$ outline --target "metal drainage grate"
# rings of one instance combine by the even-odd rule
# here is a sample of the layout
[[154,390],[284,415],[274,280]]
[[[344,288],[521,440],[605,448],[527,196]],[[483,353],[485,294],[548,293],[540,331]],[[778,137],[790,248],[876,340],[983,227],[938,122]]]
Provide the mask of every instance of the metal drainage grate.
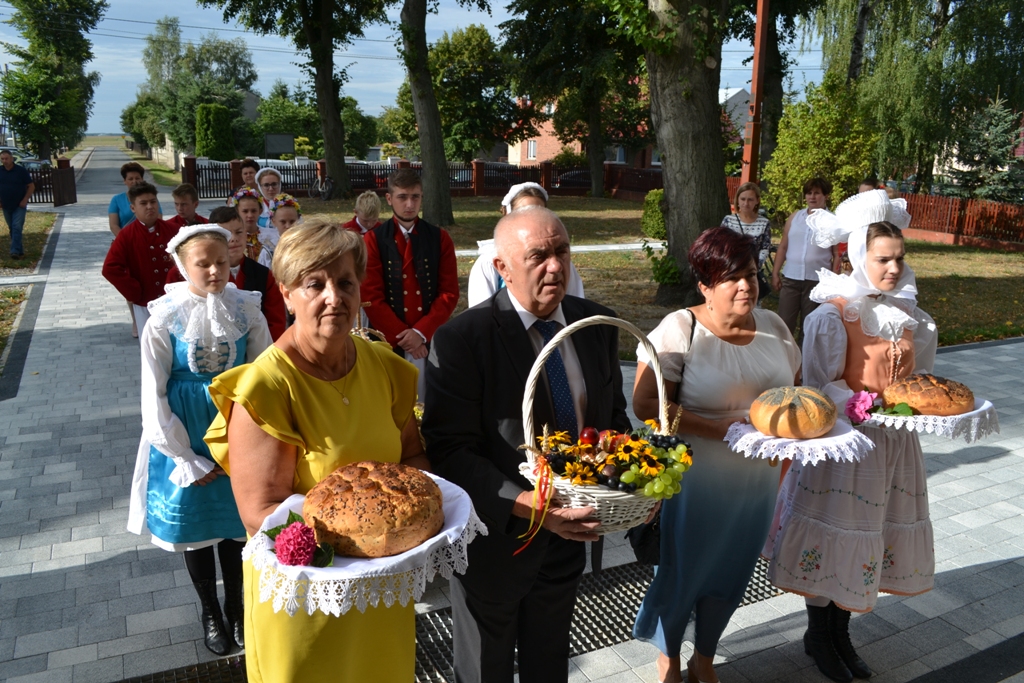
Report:
[[[584,575],[579,588],[571,633],[571,655],[575,656],[631,640],[633,623],[642,600],[653,577],[653,568],[637,563],[631,563]],[[448,683],[454,679],[452,667],[452,620],[450,607],[416,616],[416,683]],[[244,654],[198,665],[131,679],[122,683],[245,683]],[[782,594],[766,580],[767,563],[760,558],[746,590],[742,605],[752,604]]]

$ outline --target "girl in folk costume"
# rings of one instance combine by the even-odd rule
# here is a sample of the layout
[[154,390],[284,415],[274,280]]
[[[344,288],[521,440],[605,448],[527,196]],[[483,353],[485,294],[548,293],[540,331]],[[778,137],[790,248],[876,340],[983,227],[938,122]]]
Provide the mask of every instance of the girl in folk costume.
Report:
[[[182,228],[166,247],[187,281],[166,285],[167,293],[149,304],[150,318],[141,335],[142,361],[141,387],[143,431],[132,484],[128,530],[140,535],[148,530],[154,544],[171,552],[181,552],[202,604],[201,618],[206,647],[220,656],[229,653],[233,641],[243,647],[243,626],[241,552],[246,537],[226,474],[213,460],[203,438],[216,413],[206,389],[219,373],[256,358],[272,341],[260,308],[261,294],[237,289],[229,281],[228,231],[213,224]],[[217,546],[224,580],[226,631],[217,599],[213,546]]]
[[263,247],[260,238],[260,228],[259,221],[263,207],[263,200],[260,194],[255,190],[243,187],[234,193],[230,200],[230,205],[236,208],[246,230],[246,247],[245,256],[258,263]]
[[280,194],[271,201],[271,209],[270,226],[266,228],[261,228],[259,232],[259,239],[263,247],[259,259],[259,263],[268,268],[272,268],[273,255],[280,238],[286,231],[301,221],[302,214],[300,204],[290,194]]
[[[814,466],[794,463],[783,479],[764,555],[770,560],[769,577],[777,587],[806,596],[809,626],[804,638],[805,649],[823,674],[837,682],[869,677],[872,671],[855,652],[847,632],[851,613],[871,611],[880,591],[910,596],[931,590],[934,582],[933,532],[929,516],[925,466],[917,432],[858,426],[875,444],[875,449],[858,463],[827,461]],[[810,297],[822,305],[809,315],[805,325],[802,382],[830,393],[841,413],[855,390],[881,393],[888,385],[915,372],[931,372],[935,357],[938,331],[931,317],[916,306],[917,287],[913,271],[904,262],[905,247],[901,229],[911,222],[902,199],[892,201],[880,189],[853,196],[842,203],[834,215],[823,211],[807,219],[821,247],[848,240],[852,275],[838,275],[823,268]]]

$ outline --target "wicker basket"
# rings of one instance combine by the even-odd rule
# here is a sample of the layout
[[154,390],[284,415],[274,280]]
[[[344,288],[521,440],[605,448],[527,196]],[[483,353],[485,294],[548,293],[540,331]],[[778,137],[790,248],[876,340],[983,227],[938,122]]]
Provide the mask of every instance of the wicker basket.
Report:
[[[644,522],[658,501],[639,492],[631,493],[616,491],[597,485],[574,486],[566,478],[556,477],[552,480],[553,487],[552,502],[557,506],[571,508],[593,507],[594,517],[602,523],[595,533],[603,535],[632,528]],[[668,424],[668,407],[665,399],[663,375],[656,350],[641,330],[629,322],[609,316],[592,316],[578,321],[559,331],[544,347],[534,363],[527,380],[522,408],[523,412],[524,434],[532,441],[534,432],[533,415],[533,403],[536,390],[546,360],[563,339],[579,329],[596,325],[611,325],[625,330],[634,335],[647,350],[658,385],[660,411],[659,415],[660,433],[667,434]],[[527,461],[520,465],[520,473],[532,483],[536,484],[536,457],[532,450],[527,450]]]

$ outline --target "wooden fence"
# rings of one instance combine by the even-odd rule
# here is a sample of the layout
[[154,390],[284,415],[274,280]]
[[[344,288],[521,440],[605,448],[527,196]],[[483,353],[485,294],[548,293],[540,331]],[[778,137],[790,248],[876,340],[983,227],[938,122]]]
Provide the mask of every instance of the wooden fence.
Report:
[[[1024,244],[1024,206],[974,199],[964,199],[933,195],[901,194],[907,201],[907,208],[912,217],[910,228],[916,231],[934,233],[947,236],[936,241],[984,246],[988,243],[1011,243]],[[915,237],[928,237],[911,233]]]
[[74,170],[65,159],[60,159],[60,167],[44,166],[29,171],[35,190],[29,201],[35,204],[52,204],[56,207],[77,203],[77,194]]

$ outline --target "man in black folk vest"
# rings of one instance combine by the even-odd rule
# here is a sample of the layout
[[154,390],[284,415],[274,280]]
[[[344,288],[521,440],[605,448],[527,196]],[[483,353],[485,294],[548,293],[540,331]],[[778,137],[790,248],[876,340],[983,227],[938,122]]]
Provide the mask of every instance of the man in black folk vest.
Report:
[[393,212],[393,217],[366,233],[367,257],[366,275],[361,286],[361,295],[370,327],[383,333],[396,352],[417,365],[420,371],[419,393],[422,400],[424,384],[424,360],[427,356],[430,342],[436,330],[449,319],[458,302],[459,292],[456,257],[453,243],[447,232],[420,219],[418,215],[422,204],[422,183],[418,174],[412,169],[400,169],[389,177],[386,199]]

